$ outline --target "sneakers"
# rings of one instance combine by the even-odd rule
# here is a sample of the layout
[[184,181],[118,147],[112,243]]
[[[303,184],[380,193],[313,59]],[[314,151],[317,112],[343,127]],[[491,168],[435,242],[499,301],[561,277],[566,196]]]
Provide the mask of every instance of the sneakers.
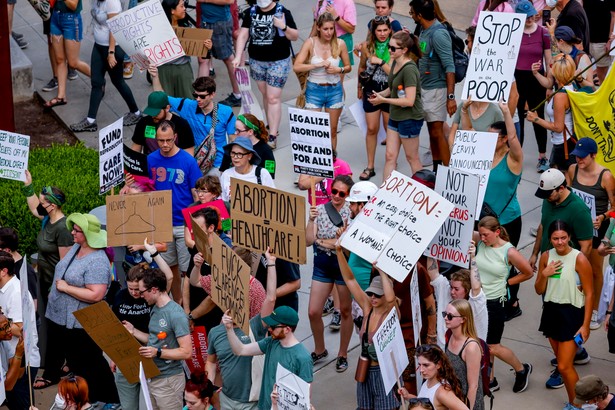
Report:
[[104,410],[121,410],[122,408],[120,404],[118,403],[107,403],[101,408]]
[[[590,355],[588,353],[585,348],[581,348],[581,351],[577,351],[575,355],[574,364],[577,365],[583,365],[588,363],[591,359]],[[550,362],[552,366],[557,367],[558,361],[557,363],[557,358],[553,358]]]
[[424,166],[428,166],[433,164],[433,160],[432,153],[430,150],[427,150],[427,151],[421,154],[421,161]]
[[15,41],[21,49],[25,49],[28,45],[29,43],[24,39],[24,35],[19,33],[13,32],[12,31],[11,35]]
[[334,312],[334,304],[333,299],[330,295],[327,299],[323,308],[322,317],[326,316]]
[[271,149],[274,150],[277,148],[277,137],[276,135],[272,135],[270,134],[268,138],[268,144]]
[[563,410],[579,410],[579,408],[568,402],[566,402],[564,408],[563,406]]
[[94,132],[98,130],[98,127],[96,121],[92,123],[91,123],[86,119],[88,118],[84,118],[83,120],[77,123],[73,124],[70,125],[70,129],[74,132]]
[[130,79],[133,77],[134,73],[134,64],[131,62],[124,62],[123,65],[123,78],[126,79]]
[[538,161],[536,168],[538,173],[542,173],[549,169],[550,168],[549,163],[546,157],[541,157],[543,158],[539,158]]
[[49,92],[57,89],[58,87],[58,82],[56,77],[53,77],[42,89],[42,91],[47,92]]
[[240,107],[241,105],[241,98],[235,97],[232,92],[227,98],[221,101],[220,100],[220,104],[226,105],[232,107]]
[[131,112],[127,112],[123,117],[123,125],[126,126],[131,126],[137,124],[138,122],[141,118],[141,116]]
[[347,358],[341,356],[337,358],[337,359],[335,367],[336,368],[336,372],[340,373],[346,371],[348,367],[348,363]]
[[341,315],[339,311],[334,311],[332,317],[331,321],[329,326],[331,330],[335,330],[336,331],[340,329],[341,327]]
[[493,380],[489,382],[489,389],[492,393],[497,391],[500,390],[500,387],[496,377],[495,376]]
[[210,78],[215,79],[216,75],[216,73],[214,69],[215,68],[210,68],[209,71],[209,77],[212,77]]
[[550,376],[546,383],[545,384],[548,389],[558,389],[564,387],[564,384],[563,379],[557,368],[552,371]]
[[15,38],[16,42],[18,40],[23,39],[24,35],[23,34],[12,31],[11,34],[14,40]]
[[597,321],[598,316],[598,312],[595,310],[593,310],[591,318],[590,327],[591,330],[596,330],[600,328],[601,327],[601,323]]
[[524,370],[520,372],[515,372],[515,380],[513,388],[513,393],[518,393],[522,392],[526,390],[529,383],[529,377],[532,371],[532,365],[527,363],[523,363]]
[[71,68],[73,67],[68,67],[68,74],[67,76],[68,80],[75,80],[78,78],[78,74],[76,70],[77,69]]
[[529,232],[532,237],[536,237],[537,235],[537,228],[530,228]]
[[509,321],[513,319],[522,315],[522,311],[518,303],[517,306],[511,306],[507,311],[505,315],[505,321]]
[[322,353],[318,354],[317,354],[314,352],[311,353],[312,361],[313,359],[313,364],[315,364],[319,361],[327,357],[328,355],[328,351],[325,349]]

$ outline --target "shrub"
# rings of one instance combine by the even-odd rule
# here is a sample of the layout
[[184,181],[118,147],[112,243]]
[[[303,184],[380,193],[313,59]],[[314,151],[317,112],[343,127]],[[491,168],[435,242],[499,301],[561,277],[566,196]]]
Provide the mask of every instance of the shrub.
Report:
[[[65,192],[67,201],[62,210],[67,216],[74,212],[86,213],[98,206],[105,204],[105,197],[98,194],[99,188],[99,156],[97,151],[85,147],[81,142],[76,145],[56,144],[49,148],[35,148],[30,152],[29,161],[29,169],[32,175],[35,194],[39,194],[43,186],[56,186]],[[4,198],[3,205],[0,209],[0,226],[12,227],[18,230],[20,242],[20,252],[25,255],[30,255],[37,252],[36,239],[41,227],[40,221],[31,214],[27,206],[26,198],[22,193],[23,182],[4,179],[0,179],[0,197]]]

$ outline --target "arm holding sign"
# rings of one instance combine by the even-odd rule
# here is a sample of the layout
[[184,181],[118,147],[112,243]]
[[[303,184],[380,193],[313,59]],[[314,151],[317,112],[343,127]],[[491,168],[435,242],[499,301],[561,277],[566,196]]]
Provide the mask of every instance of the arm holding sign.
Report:
[[345,283],[355,300],[366,314],[372,309],[371,300],[358,283],[344,255],[342,246],[338,244],[336,247],[337,253],[337,257],[341,273]]
[[22,192],[26,195],[28,207],[30,211],[34,216],[40,220],[41,220],[45,217],[38,213],[37,208],[40,203],[38,196],[36,195],[32,186],[32,177],[29,170],[25,170],[25,178],[24,185],[22,188]]
[[[249,29],[245,27],[241,27],[239,31],[236,41],[235,50],[235,57],[232,62],[234,68],[239,67],[242,63],[242,59],[246,44],[249,38]],[[249,16],[249,13],[246,14]]]
[[509,168],[514,173],[518,175],[522,172],[523,158],[523,151],[519,139],[517,138],[516,131],[510,109],[510,105],[500,101],[499,106],[504,118],[506,126],[507,140],[509,148],[509,154],[507,158]]
[[242,356],[250,356],[263,355],[264,353],[260,348],[258,342],[254,342],[247,344],[243,344],[235,333],[233,329],[233,319],[230,315],[230,310],[227,310],[222,318],[222,323],[225,327],[227,336],[233,352],[235,355]]
[[[264,302],[261,307],[260,314],[262,318],[269,316],[274,310],[277,297],[277,284],[276,257],[270,253],[270,248],[268,247],[265,253],[265,257],[267,261],[266,270],[267,268],[267,280],[266,297]],[[263,321],[263,326],[266,326]]]
[[318,215],[318,211],[317,206],[313,205],[310,208],[309,217],[306,228],[306,246],[312,246],[316,242],[317,238],[317,225],[314,223]]
[[152,80],[152,83],[153,91],[164,91],[164,90],[161,84],[160,79],[158,75],[158,71],[157,67],[151,64],[148,67],[148,71]]
[[134,336],[140,343],[145,344],[148,342],[148,337],[149,337],[148,333],[143,332],[137,329],[129,322],[124,320],[122,323],[127,330],[128,330],[130,334]]

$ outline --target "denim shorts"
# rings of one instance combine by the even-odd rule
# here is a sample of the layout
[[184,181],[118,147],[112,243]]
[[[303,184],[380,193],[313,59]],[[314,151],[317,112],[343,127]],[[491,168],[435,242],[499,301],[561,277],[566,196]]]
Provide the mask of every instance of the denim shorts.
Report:
[[337,84],[327,85],[320,85],[307,80],[305,96],[306,100],[305,109],[319,109],[323,108],[334,109],[340,109],[344,107],[343,94],[343,88],[341,80]]
[[251,78],[256,81],[264,81],[267,85],[278,88],[283,88],[291,70],[291,60],[290,56],[282,60],[274,61],[260,61],[250,58],[250,66]]
[[71,40],[79,42],[82,40],[82,33],[83,27],[81,15],[80,13],[66,12],[56,10],[51,14],[50,34],[53,36],[63,36],[65,40]]
[[399,121],[393,120],[389,118],[388,125],[388,129],[394,131],[398,133],[400,138],[414,138],[419,136],[424,120],[416,120],[412,119]]
[[340,270],[338,261],[335,253],[328,254],[320,251],[316,251],[318,252],[314,255],[313,272],[312,280],[324,283],[334,283],[340,285],[345,285],[345,283]]
[[212,44],[213,46],[211,51],[214,58],[221,60],[229,59],[234,53],[232,32],[233,34],[233,23],[232,19],[227,21],[220,21],[213,23],[202,22],[202,28],[213,30],[212,37]]

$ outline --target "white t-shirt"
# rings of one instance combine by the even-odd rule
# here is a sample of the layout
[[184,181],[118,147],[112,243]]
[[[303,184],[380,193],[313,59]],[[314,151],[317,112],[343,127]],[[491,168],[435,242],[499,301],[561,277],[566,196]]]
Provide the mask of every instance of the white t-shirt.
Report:
[[[220,178],[222,193],[222,199],[225,201],[230,201],[231,191],[231,178],[234,178],[253,183],[259,183],[255,174],[256,166],[252,165],[250,172],[246,174],[241,174],[237,173],[234,167],[230,168],[223,172]],[[261,168],[261,185],[275,188],[275,185],[270,173],[265,168]]]
[[109,29],[106,22],[108,18],[108,14],[116,14],[122,11],[120,0],[105,0],[101,1],[93,0],[91,9],[93,30],[95,43],[104,46],[109,46]]

